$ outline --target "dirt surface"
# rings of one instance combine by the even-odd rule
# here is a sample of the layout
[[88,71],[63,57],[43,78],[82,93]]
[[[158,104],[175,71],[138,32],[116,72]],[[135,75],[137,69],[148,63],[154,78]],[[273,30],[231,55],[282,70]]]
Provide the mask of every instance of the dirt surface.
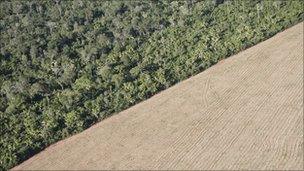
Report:
[[52,145],[42,152],[13,169],[19,170],[24,169],[59,169],[63,170],[70,169],[175,169],[259,169],[303,169],[303,22],[268,40],[229,58],[205,71],[170,88],[156,95],[149,99],[101,122],[81,133]]

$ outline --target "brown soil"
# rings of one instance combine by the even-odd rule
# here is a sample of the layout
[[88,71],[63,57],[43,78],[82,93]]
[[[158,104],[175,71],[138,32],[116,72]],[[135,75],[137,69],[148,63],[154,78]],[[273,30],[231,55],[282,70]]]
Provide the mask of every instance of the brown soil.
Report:
[[201,169],[250,169],[254,170],[269,169],[303,169],[303,22],[268,40],[229,58],[205,71],[170,88],[156,95],[149,99],[101,122],[81,133],[52,145],[42,152],[14,168],[15,170],[28,169],[59,169],[63,170],[70,169],[86,170],[91,169]]

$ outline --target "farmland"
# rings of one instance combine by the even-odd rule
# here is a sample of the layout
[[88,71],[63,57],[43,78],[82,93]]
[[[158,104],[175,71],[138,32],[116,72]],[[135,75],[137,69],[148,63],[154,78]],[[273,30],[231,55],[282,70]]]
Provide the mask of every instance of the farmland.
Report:
[[0,10],[1,47],[0,60],[0,119],[1,125],[0,150],[0,169],[8,169],[25,160],[51,144],[85,129],[109,116],[119,112],[179,82],[208,68],[219,61],[268,38],[282,30],[303,21],[303,1],[225,1],[221,4],[216,1],[151,1],[147,2],[135,1],[1,1]]
[[303,133],[303,73],[303,60],[304,48],[303,35],[304,23],[302,22],[276,35],[271,38],[226,59],[206,70],[167,89],[150,98],[98,123],[82,132],[51,145],[41,152],[11,170],[153,170],[303,170]]

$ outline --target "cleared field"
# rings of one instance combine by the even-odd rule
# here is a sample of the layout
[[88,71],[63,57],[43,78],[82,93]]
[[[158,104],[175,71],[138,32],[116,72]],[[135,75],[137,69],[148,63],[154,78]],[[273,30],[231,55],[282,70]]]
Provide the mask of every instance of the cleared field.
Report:
[[147,100],[101,122],[81,133],[55,144],[13,169],[17,170],[26,169],[36,170],[49,169],[187,169],[303,169],[303,22],[265,41],[223,61],[207,70],[160,93]]

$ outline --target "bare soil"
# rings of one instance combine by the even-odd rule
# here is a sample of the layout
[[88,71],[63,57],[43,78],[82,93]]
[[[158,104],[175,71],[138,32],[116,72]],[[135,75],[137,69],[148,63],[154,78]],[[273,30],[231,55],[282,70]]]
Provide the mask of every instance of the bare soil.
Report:
[[17,170],[27,169],[34,170],[101,169],[191,169],[219,169],[223,170],[234,169],[249,169],[253,170],[272,169],[282,169],[303,170],[303,22],[251,48],[229,58],[205,71],[182,82],[158,94],[147,100],[101,122],[83,132],[55,144],[28,160],[12,169]]

